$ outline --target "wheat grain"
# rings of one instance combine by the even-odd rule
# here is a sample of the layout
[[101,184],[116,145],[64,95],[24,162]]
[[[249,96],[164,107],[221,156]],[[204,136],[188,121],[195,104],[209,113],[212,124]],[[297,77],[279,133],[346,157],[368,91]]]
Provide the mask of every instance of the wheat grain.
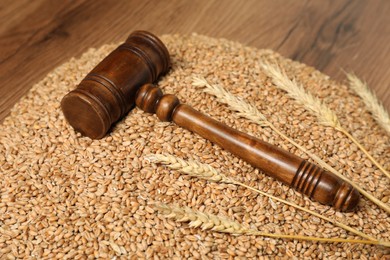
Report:
[[241,224],[228,218],[193,210],[187,207],[172,206],[162,203],[156,203],[155,208],[161,212],[161,214],[168,218],[174,219],[179,222],[189,222],[190,227],[198,228],[199,227],[203,230],[210,230],[223,233],[227,233],[235,235],[252,235],[276,238],[278,239],[282,238],[289,239],[304,240],[320,242],[341,243],[359,243],[364,244],[379,245],[387,247],[390,247],[390,243],[389,242],[366,240],[358,240],[334,238],[322,238],[296,235],[276,234],[272,234],[258,231],[257,229],[247,228]]
[[210,165],[201,163],[193,160],[186,161],[182,159],[175,156],[169,155],[156,154],[152,154],[145,157],[149,161],[156,163],[160,163],[164,165],[169,168],[179,171],[190,176],[196,177],[207,180],[212,182],[216,182],[239,185],[267,197],[272,201],[273,199],[282,203],[288,205],[322,219],[331,223],[346,230],[370,240],[376,240],[375,238],[357,230],[349,226],[324,216],[313,211],[300,206],[296,204],[285,200],[254,188],[228,177],[220,172]]
[[373,92],[369,88],[366,82],[364,82],[360,79],[353,73],[346,73],[347,78],[349,82],[349,86],[362,100],[368,109],[371,113],[373,117],[378,123],[378,124],[382,126],[384,130],[386,130],[389,135],[390,133],[390,117],[388,113]]
[[[314,244],[303,241],[292,242],[279,240],[268,243],[260,237],[244,236],[237,237],[213,232],[201,232],[197,229],[176,229],[178,223],[151,210],[148,205],[154,201],[172,202],[194,208],[204,208],[216,215],[234,215],[244,223],[252,223],[260,230],[279,230],[287,234],[302,232],[308,235],[315,232],[324,237],[349,237],[349,233],[332,225],[273,200],[279,207],[273,209],[268,198],[257,196],[247,189],[239,189],[231,184],[224,191],[219,184],[210,185],[172,174],[165,174],[165,170],[145,162],[143,156],[152,153],[169,153],[184,158],[188,153],[204,162],[222,164],[245,183],[253,182],[252,167],[199,137],[171,123],[162,123],[154,116],[135,108],[113,128],[107,136],[99,140],[91,140],[75,133],[65,120],[59,106],[60,99],[78,84],[87,73],[118,45],[113,44],[90,50],[77,59],[72,59],[51,72],[17,103],[9,115],[0,125],[0,259],[112,259],[116,258],[137,259],[149,258],[153,259],[220,258],[241,258],[254,259],[266,254],[273,258],[283,258],[287,249],[299,259],[309,252],[311,257],[333,259],[342,257],[356,259],[366,255],[376,258],[386,258],[387,251],[381,248],[344,243],[334,244]],[[206,75],[210,80],[225,79],[231,83],[226,89],[251,94],[243,80],[259,85],[264,83],[264,78],[258,75],[257,60],[276,58],[283,67],[295,69],[298,65],[269,50],[259,50],[228,41],[196,35],[169,35],[161,37],[171,53],[172,70],[157,82],[167,93],[176,93],[182,101],[216,117],[227,117],[226,107],[216,105],[211,95],[198,95],[198,91],[190,88],[192,75]],[[386,214],[364,200],[358,212],[338,214],[324,205],[314,204],[273,179],[259,173],[262,181],[257,185],[271,194],[282,194],[289,200],[348,224],[382,240],[390,236],[390,223]],[[390,196],[388,186],[373,171],[362,171],[359,181],[375,184],[375,193],[382,196],[385,203]],[[390,160],[390,154],[380,149],[383,132],[375,131],[373,120],[367,120],[367,132],[376,143],[377,151],[385,160]],[[347,113],[364,108],[363,104],[349,103],[350,92],[340,87],[329,95],[344,98],[351,106],[344,107]],[[309,75],[310,67],[299,65],[303,70],[301,75],[322,86],[331,82],[320,72]],[[259,94],[272,93],[267,98],[270,104],[286,98],[267,83],[262,89],[252,89]],[[366,160],[358,151],[347,145],[345,161],[360,164]],[[308,136],[302,135],[296,122],[292,122],[289,135],[305,143],[310,141]],[[282,114],[285,110],[294,111],[294,104],[287,102],[282,106],[268,106],[269,113]],[[255,131],[258,127],[248,120],[229,118],[233,124]],[[313,143],[322,140],[329,134],[313,129]],[[265,127],[261,134],[268,139],[278,138],[276,134]],[[325,147],[321,145],[312,149],[337,149],[337,145]],[[306,117],[297,115],[300,123],[310,123]],[[259,108],[262,100],[254,98],[252,103]],[[334,137],[335,143],[343,143],[343,139],[338,135]],[[346,165],[340,164],[341,170],[349,170]],[[371,116],[364,112],[362,120]]]
[[352,142],[356,144],[363,153],[390,179],[390,174],[380,163],[375,160],[363,146],[342,126],[336,114],[327,106],[319,99],[315,97],[304,89],[304,87],[294,79],[292,80],[282,71],[278,65],[265,62],[260,65],[266,73],[271,77],[274,84],[279,88],[283,90],[292,98],[302,105],[309,111],[318,118],[319,122],[325,126],[329,126],[341,132],[349,138]]
[[[373,195],[365,190],[356,183],[351,180],[340,173],[319,157],[302,146],[286,135],[269,121],[266,118],[257,108],[247,103],[242,99],[235,96],[221,86],[209,84],[205,78],[197,76],[193,78],[193,85],[197,87],[205,87],[205,92],[217,97],[220,102],[228,105],[231,110],[239,112],[238,115],[260,125],[269,127],[280,136],[305,153],[320,165],[337,176],[350,184],[359,191],[362,195],[387,212],[390,213],[390,207],[385,203],[378,199]],[[330,125],[340,125],[337,117],[328,109],[324,109],[329,111],[322,115],[323,119],[331,118]],[[281,78],[281,81],[288,81],[283,73],[270,65],[269,64],[271,72],[275,72],[275,77]],[[312,108],[317,107],[321,108],[325,105],[319,104],[319,101],[314,101],[315,105],[311,106]],[[315,98],[309,94],[308,100],[315,100]]]

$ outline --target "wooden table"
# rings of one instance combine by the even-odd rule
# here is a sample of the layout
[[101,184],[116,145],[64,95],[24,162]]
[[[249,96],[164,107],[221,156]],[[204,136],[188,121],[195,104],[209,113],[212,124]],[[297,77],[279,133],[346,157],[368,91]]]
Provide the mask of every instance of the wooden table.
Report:
[[344,80],[342,69],[353,71],[361,78],[367,81],[388,109],[390,108],[390,0],[335,0],[299,1],[275,0],[195,0],[191,1],[169,0],[99,1],[3,0],[0,3],[0,73],[1,81],[0,90],[0,122],[8,114],[11,107],[29,90],[32,85],[41,79],[50,71],[73,56],[79,56],[90,47],[98,47],[106,43],[123,41],[130,32],[136,29],[148,30],[158,35],[169,33],[188,34],[194,32],[214,37],[221,37],[259,48],[270,48],[286,56],[313,66],[337,80]]

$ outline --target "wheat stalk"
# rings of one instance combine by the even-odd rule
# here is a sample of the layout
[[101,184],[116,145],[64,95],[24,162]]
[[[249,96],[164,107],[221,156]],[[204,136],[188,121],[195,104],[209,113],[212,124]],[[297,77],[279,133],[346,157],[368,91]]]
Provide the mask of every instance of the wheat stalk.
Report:
[[239,234],[244,234],[249,230],[242,225],[227,218],[221,217],[216,216],[211,214],[205,213],[199,211],[195,211],[187,207],[170,206],[162,203],[157,203],[153,206],[162,213],[165,217],[169,218],[174,219],[179,222],[190,222],[190,227],[194,227],[196,228],[200,227],[204,230],[210,230],[224,233]]
[[244,187],[269,198],[290,206],[305,212],[329,222],[337,226],[353,233],[360,236],[370,240],[376,240],[375,238],[357,230],[349,226],[339,222],[331,219],[327,217],[293,203],[259,190],[240,182],[233,179],[223,174],[210,165],[201,163],[193,160],[189,160],[187,161],[177,157],[170,155],[154,154],[146,156],[149,161],[162,164],[170,168],[193,177],[197,177],[203,179],[213,182],[225,183],[229,184],[233,184]]
[[[212,85],[207,82],[208,81],[201,77],[194,77],[193,81],[193,85],[197,87],[205,87],[203,91],[217,97],[220,102],[228,105],[232,111],[237,111],[240,116],[248,119],[255,123],[257,123],[262,126],[266,126],[271,128],[275,132],[283,138],[305,153],[320,165],[337,176],[351,185],[357,190],[364,196],[375,204],[379,207],[383,209],[388,213],[390,213],[390,207],[362,188],[357,184],[340,173],[316,155],[312,153],[302,146],[297,143],[286,135],[280,130],[267,120],[265,116],[253,106],[247,103],[242,99],[235,96],[221,86],[217,85]],[[338,119],[333,123],[337,125]]]
[[236,111],[239,116],[246,118],[253,121],[262,126],[270,126],[270,122],[266,118],[256,107],[249,104],[242,99],[232,94],[219,85],[212,85],[207,82],[204,78],[200,77],[193,77],[193,85],[197,87],[205,87],[204,92],[218,97],[220,102],[225,104],[229,104],[232,109]]
[[220,173],[212,166],[207,164],[203,164],[193,160],[186,161],[180,158],[170,155],[154,154],[151,154],[144,157],[151,162],[155,163],[159,163],[165,165],[169,168],[191,176],[207,180],[213,182],[220,182],[229,184],[233,184],[233,180],[225,175]]
[[260,63],[265,72],[271,77],[274,84],[279,88],[285,91],[292,98],[302,105],[314,115],[316,116],[321,124],[332,127],[337,130],[341,132],[349,138],[352,142],[356,144],[363,153],[390,179],[390,173],[385,170],[368,152],[341,124],[336,114],[319,99],[315,97],[306,91],[303,86],[294,80],[292,80],[282,71],[278,65],[272,65],[268,63]]
[[227,233],[235,235],[247,235],[264,236],[264,237],[292,239],[321,242],[340,243],[354,243],[375,245],[379,245],[387,247],[390,247],[390,243],[376,240],[357,240],[351,239],[329,238],[322,238],[306,236],[269,233],[261,232],[253,228],[247,228],[241,224],[228,218],[193,210],[187,207],[172,206],[161,203],[157,203],[153,205],[161,214],[168,218],[173,219],[179,222],[189,222],[190,227],[198,228],[199,227],[203,230],[210,230],[223,233]]
[[349,83],[350,88],[355,91],[358,96],[362,99],[367,108],[371,113],[373,117],[378,123],[382,128],[386,130],[389,135],[390,133],[390,117],[388,113],[382,105],[375,95],[369,88],[366,83],[359,79],[355,74],[351,73],[346,73]]

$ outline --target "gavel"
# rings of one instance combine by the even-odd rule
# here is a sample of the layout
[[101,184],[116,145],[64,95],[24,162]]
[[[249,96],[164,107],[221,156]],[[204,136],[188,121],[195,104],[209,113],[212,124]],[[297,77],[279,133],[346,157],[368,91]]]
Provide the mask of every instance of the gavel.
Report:
[[229,127],[199,112],[187,105],[180,103],[177,97],[171,94],[163,94],[161,90],[153,84],[170,69],[170,55],[165,45],[154,35],[145,31],[134,31],[127,40],[113,51],[90,72],[75,89],[64,96],[61,102],[61,107],[66,120],[77,131],[84,135],[93,139],[98,139],[104,137],[110,129],[112,125],[128,113],[135,105],[148,113],[155,113],[161,121],[171,121],[213,142],[257,168],[290,186],[314,200],[343,211],[349,211],[355,208],[359,201],[359,194],[351,185],[329,172],[295,155],[249,135]]

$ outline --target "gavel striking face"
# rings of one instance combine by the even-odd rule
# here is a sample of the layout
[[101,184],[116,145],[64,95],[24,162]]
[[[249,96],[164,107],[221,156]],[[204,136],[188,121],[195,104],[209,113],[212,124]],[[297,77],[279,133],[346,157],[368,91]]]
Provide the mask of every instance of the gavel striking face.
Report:
[[174,122],[178,125],[198,134],[225,149],[272,176],[321,203],[332,206],[340,210],[349,211],[355,208],[359,201],[359,193],[350,185],[331,173],[286,151],[222,124],[184,104],[180,104],[179,100],[173,95],[164,95],[161,90],[153,85],[159,77],[167,72],[170,66],[169,52],[162,42],[155,36],[145,31],[136,31],[130,35],[126,41],[111,53],[90,72],[81,82],[76,89],[68,93],[61,102],[61,106],[66,119],[75,130],[93,139],[102,138],[109,130],[113,124],[124,116],[136,105],[147,113],[155,113],[160,120]]

